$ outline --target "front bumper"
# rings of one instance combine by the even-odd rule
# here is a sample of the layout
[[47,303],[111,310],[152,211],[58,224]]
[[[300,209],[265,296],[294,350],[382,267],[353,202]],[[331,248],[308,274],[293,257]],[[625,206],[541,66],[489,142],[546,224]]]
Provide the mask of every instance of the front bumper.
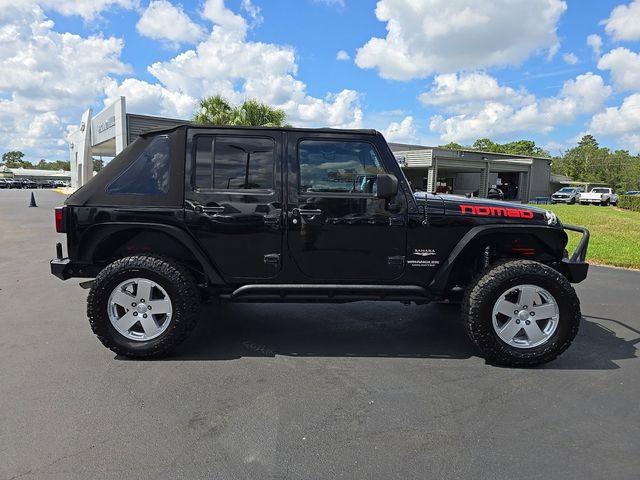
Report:
[[588,272],[589,264],[585,262],[590,236],[588,229],[578,226],[563,224],[563,228],[566,230],[582,233],[582,237],[579,242],[573,254],[569,257],[562,259],[561,268],[564,274],[571,283],[579,283],[585,279]]

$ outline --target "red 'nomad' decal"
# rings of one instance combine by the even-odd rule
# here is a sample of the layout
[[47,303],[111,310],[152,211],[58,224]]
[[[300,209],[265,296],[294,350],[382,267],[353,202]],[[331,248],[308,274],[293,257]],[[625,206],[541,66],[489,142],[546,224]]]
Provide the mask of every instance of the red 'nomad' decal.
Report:
[[461,213],[464,215],[471,214],[469,215],[488,216],[507,217],[514,218],[531,219],[534,217],[534,213],[528,210],[500,207],[486,206],[468,205],[460,204]]

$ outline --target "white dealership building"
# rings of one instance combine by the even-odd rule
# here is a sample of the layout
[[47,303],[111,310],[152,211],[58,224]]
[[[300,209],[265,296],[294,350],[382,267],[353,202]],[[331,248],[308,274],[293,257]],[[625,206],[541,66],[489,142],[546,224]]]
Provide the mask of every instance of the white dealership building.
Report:
[[116,101],[109,105],[94,116],[91,108],[83,113],[78,128],[68,136],[71,171],[71,183],[73,187],[80,187],[93,176],[93,157],[113,157],[119,153],[141,133],[152,128],[168,127],[186,122],[182,120],[126,113],[126,97],[121,97]]

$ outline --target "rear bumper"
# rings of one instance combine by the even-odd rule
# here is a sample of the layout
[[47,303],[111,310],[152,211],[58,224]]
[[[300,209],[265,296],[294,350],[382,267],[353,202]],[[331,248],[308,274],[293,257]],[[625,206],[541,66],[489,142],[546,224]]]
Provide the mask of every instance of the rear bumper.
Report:
[[561,267],[565,276],[566,276],[571,283],[579,283],[584,280],[587,276],[589,264],[585,262],[590,236],[588,229],[577,226],[564,224],[563,227],[566,230],[582,233],[582,237],[579,242],[573,254],[569,257],[562,260]]
[[92,265],[75,263],[68,258],[55,258],[51,260],[50,265],[51,273],[58,278],[62,280],[66,280],[70,278],[94,278],[99,271],[99,268]]

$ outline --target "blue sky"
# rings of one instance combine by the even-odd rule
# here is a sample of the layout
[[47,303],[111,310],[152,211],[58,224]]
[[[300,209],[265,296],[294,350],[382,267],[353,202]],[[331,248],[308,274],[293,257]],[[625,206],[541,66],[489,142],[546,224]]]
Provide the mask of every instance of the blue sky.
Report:
[[79,122],[81,112],[90,106],[96,112],[120,95],[126,95],[128,112],[191,118],[202,95],[221,93],[236,103],[252,96],[284,109],[293,125],[377,128],[393,141],[438,145],[453,141],[468,145],[481,136],[502,142],[531,138],[554,154],[573,146],[582,134],[593,133],[602,145],[640,152],[640,1],[519,0],[383,0],[376,2],[345,0],[46,0],[0,1],[0,59],[3,73],[0,83],[0,150],[21,149],[30,160],[67,158],[66,133]]

